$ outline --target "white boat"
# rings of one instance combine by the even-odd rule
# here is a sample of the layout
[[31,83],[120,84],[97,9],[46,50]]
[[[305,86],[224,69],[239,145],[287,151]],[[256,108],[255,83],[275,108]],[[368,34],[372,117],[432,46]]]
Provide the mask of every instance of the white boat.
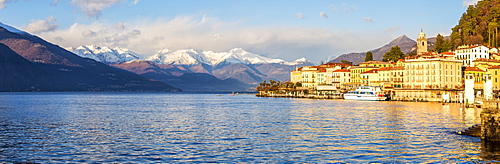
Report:
[[345,100],[356,100],[375,101],[384,101],[388,98],[387,97],[380,87],[376,86],[360,86],[354,91],[350,91],[344,94],[343,96]]

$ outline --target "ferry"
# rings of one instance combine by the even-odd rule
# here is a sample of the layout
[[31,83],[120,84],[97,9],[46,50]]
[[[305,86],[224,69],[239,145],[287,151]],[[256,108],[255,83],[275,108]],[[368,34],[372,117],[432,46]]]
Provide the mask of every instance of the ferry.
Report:
[[375,101],[383,101],[387,100],[387,97],[380,87],[376,86],[360,86],[354,91],[350,91],[344,94],[343,96],[345,100],[356,100]]

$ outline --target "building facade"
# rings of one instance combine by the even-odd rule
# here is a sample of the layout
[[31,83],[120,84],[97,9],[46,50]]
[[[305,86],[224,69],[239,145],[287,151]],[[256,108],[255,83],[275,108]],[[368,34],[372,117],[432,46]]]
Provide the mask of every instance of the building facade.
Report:
[[404,74],[404,81],[403,88],[420,89],[457,89],[462,87],[461,83],[462,69],[462,61],[456,60],[452,57],[448,58],[441,56],[437,55],[432,58],[425,56],[421,56],[416,58],[410,59],[405,59]]
[[462,61],[463,65],[467,67],[473,67],[475,66],[473,61],[477,60],[478,59],[490,59],[490,48],[487,47],[482,45],[476,45],[474,46],[459,46],[454,52],[456,56],[457,59]]

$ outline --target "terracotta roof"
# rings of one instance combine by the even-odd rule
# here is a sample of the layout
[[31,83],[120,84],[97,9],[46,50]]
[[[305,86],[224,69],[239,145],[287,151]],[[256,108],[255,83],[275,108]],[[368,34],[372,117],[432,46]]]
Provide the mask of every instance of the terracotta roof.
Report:
[[385,71],[392,70],[393,67],[381,67],[383,68],[379,68],[378,71]]
[[476,67],[465,67],[467,68],[463,71],[471,71],[482,72],[486,72]]
[[499,60],[491,59],[480,58],[473,61],[474,62],[482,62],[480,61],[489,62],[498,62],[496,63],[500,62]]
[[443,52],[439,54],[451,55],[455,55],[455,53],[451,52]]
[[491,66],[493,67],[489,67],[488,69],[500,69],[500,66]]
[[380,67],[368,66],[365,66],[361,67],[356,67],[350,69],[363,68],[378,68]]
[[358,64],[392,64],[388,62],[374,61],[369,61],[360,63]]
[[392,70],[403,70],[406,68],[403,66],[399,66],[397,67],[393,67]]
[[374,73],[378,73],[378,69],[374,69],[372,70],[366,71],[361,73],[361,74]]
[[333,71],[334,72],[350,72],[350,70],[344,69],[340,69]]

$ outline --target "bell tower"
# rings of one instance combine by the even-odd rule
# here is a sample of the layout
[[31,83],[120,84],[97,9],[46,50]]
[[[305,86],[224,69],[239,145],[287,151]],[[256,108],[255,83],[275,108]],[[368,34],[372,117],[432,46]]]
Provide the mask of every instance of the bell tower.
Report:
[[425,34],[421,28],[421,31],[418,36],[417,41],[417,54],[420,54],[424,52],[428,52],[428,48],[427,39]]

